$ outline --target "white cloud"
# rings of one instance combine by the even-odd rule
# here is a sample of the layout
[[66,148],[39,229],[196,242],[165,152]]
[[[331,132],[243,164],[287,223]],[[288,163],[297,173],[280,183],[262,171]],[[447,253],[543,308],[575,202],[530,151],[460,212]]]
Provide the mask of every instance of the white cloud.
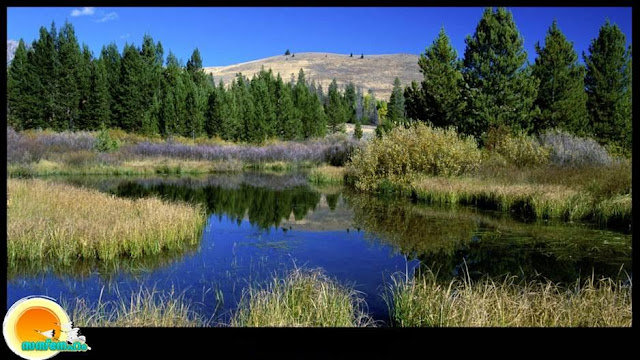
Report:
[[95,21],[99,23],[100,23],[118,19],[118,16],[116,12],[112,12],[105,15],[101,18],[97,20]]
[[120,39],[126,39],[130,37],[130,35],[128,32],[127,34],[122,35],[121,34]]
[[95,7],[84,7],[80,9],[76,9],[72,10],[71,15],[73,17],[83,16],[88,15],[93,15],[95,12]]

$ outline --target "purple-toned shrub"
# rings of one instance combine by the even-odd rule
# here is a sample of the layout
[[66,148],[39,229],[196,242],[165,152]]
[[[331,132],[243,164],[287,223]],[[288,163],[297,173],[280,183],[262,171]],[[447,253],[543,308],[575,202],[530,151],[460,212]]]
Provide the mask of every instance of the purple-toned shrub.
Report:
[[7,127],[7,163],[28,163],[33,157],[29,150],[28,141],[22,135],[18,133],[11,127]]
[[56,153],[63,153],[82,150],[89,151],[93,149],[96,140],[94,135],[89,132],[64,132],[60,133],[36,132],[17,133],[12,127],[7,127],[7,159],[8,163],[21,163],[34,162],[38,161],[46,155]]
[[160,156],[193,160],[238,160],[252,163],[281,161],[292,162],[320,162],[327,161],[342,165],[359,142],[345,137],[344,139],[338,138],[331,138],[301,142],[288,142],[265,146],[239,145],[187,145],[175,143],[157,143],[143,142],[121,149],[132,155],[151,157]]
[[554,164],[564,166],[578,166],[607,165],[611,164],[612,160],[605,148],[592,139],[578,137],[563,131],[557,130],[549,130],[540,136],[543,146],[548,146],[551,150],[550,160]]
[[88,151],[93,149],[96,143],[96,138],[94,134],[86,131],[74,132],[66,131],[59,133],[43,133],[37,135],[36,140],[42,143],[46,147],[49,152],[65,152],[82,150],[86,150]]

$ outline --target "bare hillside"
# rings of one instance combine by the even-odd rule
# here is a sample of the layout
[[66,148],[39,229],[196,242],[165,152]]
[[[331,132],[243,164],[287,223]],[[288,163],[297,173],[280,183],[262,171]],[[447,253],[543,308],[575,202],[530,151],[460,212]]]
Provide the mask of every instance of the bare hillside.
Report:
[[284,81],[289,81],[293,75],[296,79],[300,68],[304,70],[308,81],[313,80],[321,84],[325,92],[334,77],[341,87],[350,81],[363,88],[364,94],[370,88],[378,99],[388,99],[392,90],[394,78],[398,76],[404,86],[414,80],[419,81],[423,78],[418,66],[418,55],[406,54],[378,55],[366,55],[361,60],[360,55],[349,56],[340,54],[308,52],[309,53],[295,53],[295,57],[281,55],[228,66],[214,67],[206,67],[205,72],[213,74],[216,84],[221,78],[228,86],[238,72],[250,77],[264,66],[265,70],[271,69],[275,74],[280,73]]

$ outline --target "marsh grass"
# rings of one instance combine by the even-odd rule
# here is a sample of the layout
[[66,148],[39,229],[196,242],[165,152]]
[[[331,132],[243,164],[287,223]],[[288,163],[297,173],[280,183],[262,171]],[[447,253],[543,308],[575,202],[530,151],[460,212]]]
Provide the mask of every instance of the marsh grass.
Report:
[[267,327],[345,327],[368,326],[373,324],[372,319],[363,312],[364,301],[359,293],[350,287],[339,284],[334,280],[329,278],[320,270],[304,270],[296,268],[283,278],[275,276],[271,282],[263,288],[249,287],[244,293],[240,304],[230,321],[230,326]]
[[10,177],[26,177],[60,175],[143,175],[160,174],[164,175],[181,174],[202,174],[224,172],[238,172],[244,170],[241,162],[232,160],[226,161],[186,160],[158,157],[160,158],[146,158],[126,160],[116,164],[109,164],[79,160],[75,160],[78,155],[70,153],[64,155],[64,159],[71,159],[80,163],[75,164],[64,161],[53,161],[44,159],[34,163],[26,164],[8,164],[7,169]]
[[85,299],[77,298],[73,301],[62,301],[62,305],[70,315],[76,325],[83,327],[200,327],[207,326],[208,320],[192,309],[192,304],[185,298],[184,293],[176,293],[174,289],[164,292],[159,291],[155,288],[147,288],[142,286],[128,297],[117,294],[118,300],[102,302],[102,294],[96,304],[89,305]]
[[187,245],[195,245],[199,240],[206,218],[202,207],[176,203],[168,203],[156,198],[150,198],[134,200],[119,198],[97,191],[35,179],[8,179],[8,192],[11,197],[11,204],[8,208],[7,254],[9,263],[16,261],[53,261],[64,264],[69,264],[79,259],[98,259],[102,261],[112,261],[122,256],[137,258],[149,255],[157,255],[166,251],[179,250]]
[[410,279],[402,274],[394,276],[385,296],[393,326],[408,327],[629,327],[632,323],[632,296],[631,285],[627,286],[607,278],[598,280],[593,277],[566,286],[548,281],[517,281],[516,277],[508,276],[501,279],[494,279],[487,277],[473,281],[466,275],[446,283],[437,282],[437,273],[428,271]]
[[313,168],[309,172],[308,178],[311,183],[316,184],[341,184],[344,182],[345,168],[328,165],[325,165]]
[[583,180],[584,185],[576,182],[571,186],[560,183],[526,181],[518,182],[510,182],[503,179],[491,179],[471,176],[446,178],[425,176],[415,177],[405,182],[380,181],[375,189],[379,193],[389,193],[410,197],[417,201],[421,201],[432,204],[451,204],[472,205],[480,208],[512,212],[524,218],[533,219],[591,220],[603,224],[627,224],[631,222],[632,208],[630,183],[619,179],[606,183],[611,174],[589,180]]

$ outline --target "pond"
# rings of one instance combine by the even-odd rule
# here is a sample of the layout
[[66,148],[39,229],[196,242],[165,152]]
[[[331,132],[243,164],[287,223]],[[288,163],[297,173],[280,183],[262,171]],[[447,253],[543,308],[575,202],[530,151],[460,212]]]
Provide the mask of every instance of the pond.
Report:
[[438,271],[438,277],[445,281],[468,271],[470,277],[512,275],[524,278],[569,283],[592,276],[625,279],[632,274],[631,239],[629,232],[604,229],[592,224],[543,221],[527,223],[504,213],[478,210],[472,207],[437,207],[414,203],[408,200],[357,194],[341,186],[315,186],[308,183],[304,174],[273,174],[244,172],[203,177],[60,177],[55,180],[131,198],[155,196],[171,201],[184,201],[202,204],[207,209],[208,219],[199,244],[178,253],[167,253],[160,257],[121,261],[109,264],[82,262],[69,267],[21,265],[8,269],[7,307],[24,296],[38,294],[67,299],[82,297],[91,303],[125,297],[143,285],[160,290],[182,292],[193,302],[197,310],[223,323],[235,308],[247,286],[261,284],[296,267],[321,268],[330,276],[359,290],[368,304],[368,313],[381,322],[388,320],[387,307],[382,296],[394,273],[401,272],[411,274],[420,266]]

